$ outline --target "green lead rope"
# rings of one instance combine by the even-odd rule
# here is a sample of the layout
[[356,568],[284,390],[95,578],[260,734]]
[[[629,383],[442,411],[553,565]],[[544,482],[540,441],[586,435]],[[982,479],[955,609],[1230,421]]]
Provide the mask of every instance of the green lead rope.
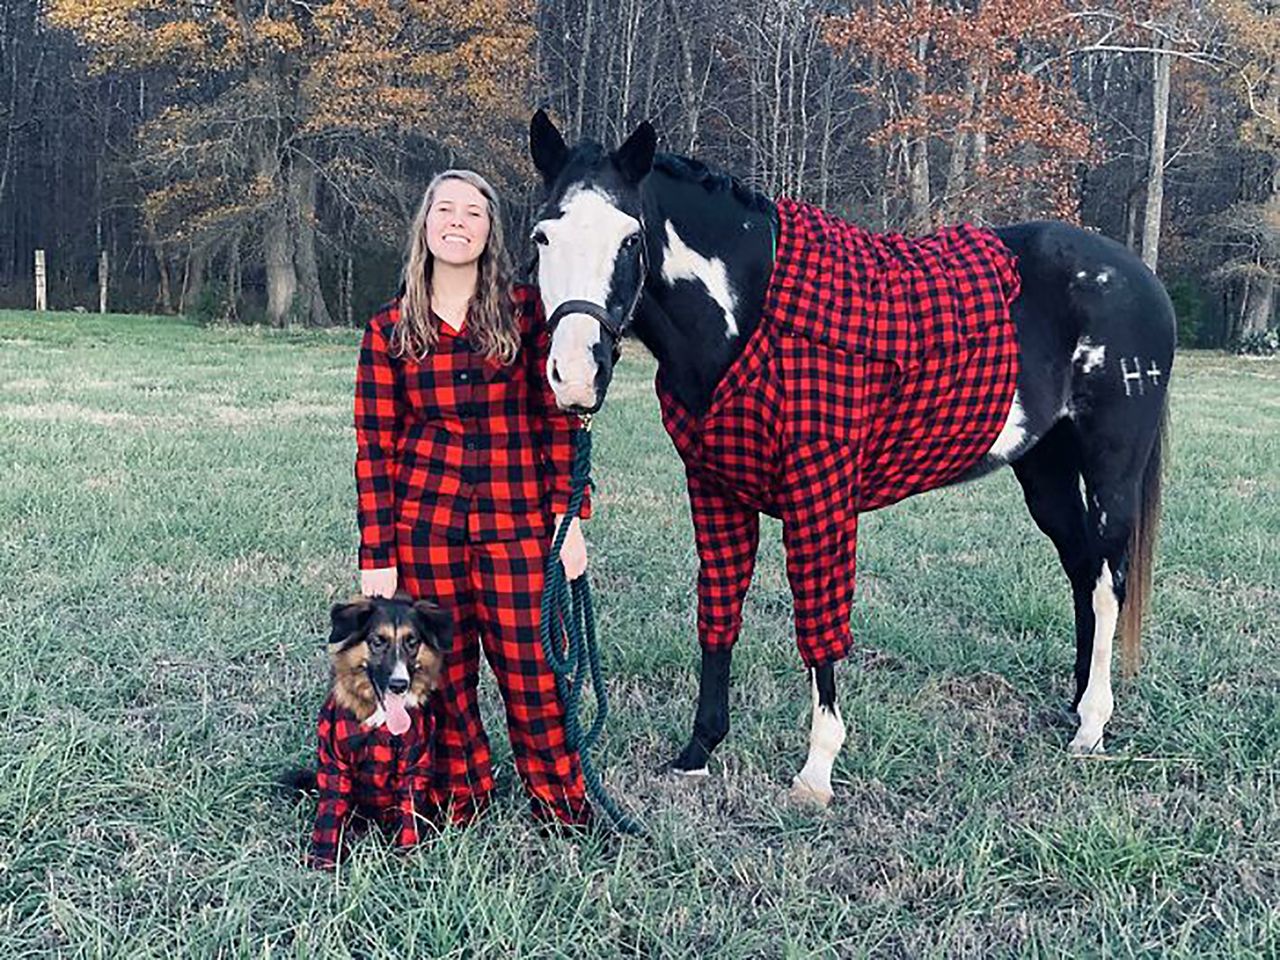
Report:
[[[584,418],[583,429],[576,431],[571,478],[571,495],[565,521],[556,533],[546,564],[544,587],[541,600],[541,641],[546,659],[554,674],[557,688],[565,710],[566,742],[569,749],[578,752],[587,793],[599,809],[604,810],[616,832],[638,836],[644,832],[642,825],[623,811],[606,791],[589,755],[603,730],[608,710],[608,698],[596,639],[594,615],[588,579],[585,574],[572,581],[567,580],[560,554],[571,521],[578,517],[589,480],[592,441],[589,418]],[[583,691],[589,677],[595,695],[596,711],[590,728],[584,732],[580,715]]]

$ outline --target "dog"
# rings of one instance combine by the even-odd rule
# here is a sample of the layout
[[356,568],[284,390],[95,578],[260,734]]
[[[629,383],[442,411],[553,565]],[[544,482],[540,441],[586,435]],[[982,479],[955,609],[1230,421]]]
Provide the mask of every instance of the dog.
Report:
[[329,645],[332,686],[319,714],[317,729],[317,769],[286,773],[285,785],[298,790],[317,789],[319,799],[308,862],[320,869],[334,869],[343,855],[344,837],[371,821],[391,831],[400,850],[413,847],[419,841],[419,824],[426,801],[434,743],[434,722],[425,701],[436,684],[452,634],[452,615],[430,600],[361,598],[332,606]]

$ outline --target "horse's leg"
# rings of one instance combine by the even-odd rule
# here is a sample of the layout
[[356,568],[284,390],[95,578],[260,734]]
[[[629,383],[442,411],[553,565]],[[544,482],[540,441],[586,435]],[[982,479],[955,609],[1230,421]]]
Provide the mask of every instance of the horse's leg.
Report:
[[1148,600],[1155,529],[1158,522],[1163,436],[1163,390],[1158,398],[1141,403],[1094,404],[1079,424],[1088,518],[1100,564],[1091,597],[1095,626],[1087,683],[1076,704],[1081,724],[1070,746],[1075,753],[1102,752],[1104,727],[1112,715],[1111,663],[1113,636],[1123,615],[1123,660],[1130,671],[1136,670],[1143,614]]
[[809,750],[804,767],[794,778],[791,796],[794,801],[818,804],[825,807],[832,800],[831,774],[834,762],[845,740],[846,731],[836,700],[834,663],[809,669],[813,701],[813,712],[811,724]]
[[715,748],[724,740],[729,730],[729,690],[732,649],[712,650],[703,648],[702,655],[698,699],[692,736],[677,758],[669,763],[669,769],[677,773],[693,777],[704,777],[708,775],[708,761]]
[[[1053,542],[1072,589],[1076,631],[1075,681],[1076,689],[1073,706],[1079,704],[1089,684],[1097,630],[1094,595],[1100,572],[1100,561],[1095,556],[1095,547],[1088,529],[1086,512],[1080,489],[1081,452],[1074,424],[1063,418],[1033,447],[1012,465],[1023,488],[1025,500],[1034,522]],[[1109,647],[1105,658],[1109,664]]]

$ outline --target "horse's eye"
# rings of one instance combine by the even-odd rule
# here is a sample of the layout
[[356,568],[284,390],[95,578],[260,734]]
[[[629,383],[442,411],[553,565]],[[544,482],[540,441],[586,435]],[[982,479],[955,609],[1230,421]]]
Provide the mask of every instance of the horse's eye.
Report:
[[622,246],[626,248],[631,248],[637,245],[640,239],[639,233],[635,233],[624,238]]
[[536,229],[531,233],[531,238],[537,245],[547,245],[549,241],[544,231],[540,229]]

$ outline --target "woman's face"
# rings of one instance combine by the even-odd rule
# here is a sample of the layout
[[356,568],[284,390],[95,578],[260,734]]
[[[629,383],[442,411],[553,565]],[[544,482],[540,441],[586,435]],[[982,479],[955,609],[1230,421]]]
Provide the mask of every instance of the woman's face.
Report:
[[462,180],[450,179],[439,184],[432,199],[425,225],[428,247],[434,258],[455,265],[467,265],[475,262],[484,251],[490,231],[490,217],[486,198],[477,188]]

